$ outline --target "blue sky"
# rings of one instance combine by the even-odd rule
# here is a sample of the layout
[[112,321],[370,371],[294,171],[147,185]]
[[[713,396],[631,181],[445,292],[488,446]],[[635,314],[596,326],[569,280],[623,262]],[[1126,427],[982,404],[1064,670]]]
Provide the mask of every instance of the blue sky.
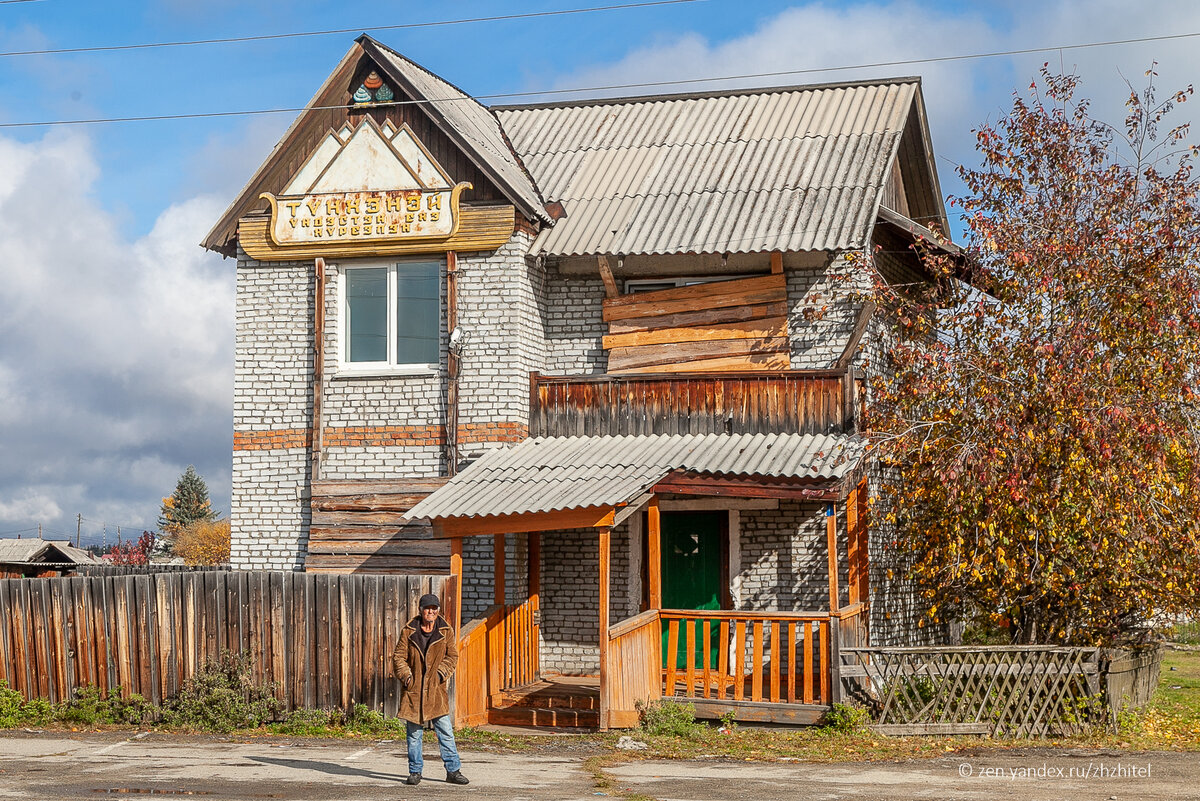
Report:
[[[190,462],[208,479],[216,509],[228,510],[232,416],[233,265],[195,246],[288,125],[291,114],[115,124],[0,129],[0,237],[5,258],[0,321],[0,536],[43,524],[48,532],[74,534],[76,514],[83,514],[85,541],[154,524],[159,501]],[[375,37],[476,95],[795,70],[1200,31],[1200,7],[1181,0],[1132,4],[1124,1],[805,3],[782,0],[707,0],[652,8],[377,32]],[[0,123],[296,107],[304,104],[351,44],[354,33],[272,41],[84,54],[0,57]],[[375,26],[585,7],[591,2],[472,0],[424,4],[234,0],[99,3],[94,0],[39,0],[0,5],[0,52],[259,35],[334,28],[369,30]],[[1200,66],[1197,38],[1031,55],[806,74],[740,82],[795,84],[891,75],[922,75],[944,191],[958,192],[952,165],[973,162],[972,127],[999,116],[1044,60],[1080,71],[1102,117],[1121,120],[1125,76],[1137,85],[1150,62],[1157,59],[1163,88],[1186,86]]]

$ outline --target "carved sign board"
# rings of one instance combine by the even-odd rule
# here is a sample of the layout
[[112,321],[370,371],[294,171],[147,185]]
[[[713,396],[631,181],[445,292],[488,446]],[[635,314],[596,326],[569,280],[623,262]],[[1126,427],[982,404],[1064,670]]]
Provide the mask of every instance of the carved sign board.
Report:
[[460,222],[459,199],[462,191],[471,187],[470,183],[461,183],[450,189],[401,189],[319,193],[277,197],[269,193],[262,193],[271,206],[270,236],[274,245],[283,247],[330,243],[373,241],[380,242],[405,242],[448,239],[456,233]]

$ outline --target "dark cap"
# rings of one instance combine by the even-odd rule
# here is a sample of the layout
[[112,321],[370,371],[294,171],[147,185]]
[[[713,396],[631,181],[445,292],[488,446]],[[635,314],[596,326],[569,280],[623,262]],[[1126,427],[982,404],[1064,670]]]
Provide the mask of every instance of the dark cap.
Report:
[[419,601],[419,607],[422,611],[427,608],[440,608],[440,600],[435,594],[424,594]]

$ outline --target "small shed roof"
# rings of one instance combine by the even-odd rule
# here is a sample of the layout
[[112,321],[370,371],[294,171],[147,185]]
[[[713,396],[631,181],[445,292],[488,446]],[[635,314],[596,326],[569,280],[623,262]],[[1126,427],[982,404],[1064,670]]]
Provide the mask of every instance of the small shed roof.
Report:
[[45,563],[50,564],[93,564],[98,562],[87,551],[76,548],[65,541],[56,541],[36,539],[0,539],[0,563],[19,564]]
[[482,517],[562,511],[598,507],[613,507],[633,500],[675,471],[721,476],[754,476],[788,478],[826,484],[839,481],[853,471],[865,453],[866,440],[852,435],[799,434],[696,434],[670,435],[538,438],[526,440],[511,448],[489,452],[414,507],[406,516],[408,520]]
[[530,253],[556,256],[829,250],[861,247],[866,243],[905,130],[923,111],[918,77],[859,83],[761,89],[496,108],[505,131],[548,200],[561,202],[567,215],[540,233]]

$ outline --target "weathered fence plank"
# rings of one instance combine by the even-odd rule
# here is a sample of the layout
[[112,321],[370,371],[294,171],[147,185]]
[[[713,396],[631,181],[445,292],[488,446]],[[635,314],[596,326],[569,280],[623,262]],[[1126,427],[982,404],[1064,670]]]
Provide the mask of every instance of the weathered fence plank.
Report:
[[299,707],[347,708],[356,702],[393,716],[399,703],[391,676],[391,651],[404,624],[417,613],[417,600],[425,591],[444,596],[448,576],[353,575],[347,576],[280,572],[172,572],[166,573],[121,573],[63,578],[0,579],[0,678],[27,698],[68,699],[82,686],[97,686],[105,695],[120,686],[125,696],[135,692],[158,704],[177,694],[188,678],[224,651],[247,652],[253,681],[277,685],[277,696],[287,710]]

